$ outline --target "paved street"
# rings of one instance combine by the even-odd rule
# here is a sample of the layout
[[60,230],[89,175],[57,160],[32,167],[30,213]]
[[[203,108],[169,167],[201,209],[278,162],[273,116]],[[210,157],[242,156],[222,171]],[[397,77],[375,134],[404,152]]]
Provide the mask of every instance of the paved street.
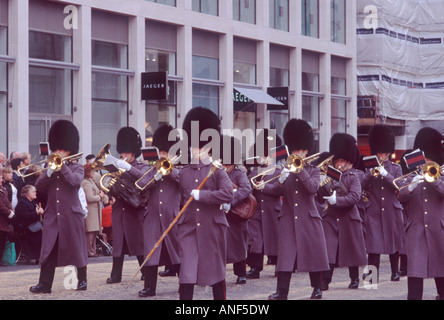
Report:
[[[89,258],[88,273],[88,289],[85,293],[65,289],[64,282],[68,274],[64,274],[64,268],[57,268],[52,293],[43,295],[34,295],[29,292],[29,287],[37,284],[40,270],[37,265],[20,265],[8,267],[0,267],[0,300],[145,300],[138,297],[137,293],[144,286],[139,274],[134,282],[129,286],[131,280],[138,269],[137,259],[125,257],[123,280],[120,284],[110,285],[105,283],[111,269],[112,257],[99,257],[97,258]],[[324,292],[322,300],[406,300],[407,290],[407,278],[402,278],[400,282],[390,282],[390,268],[387,256],[382,256],[380,281],[377,289],[364,289],[362,280],[360,290],[351,290],[347,289],[349,281],[347,268],[336,270],[329,291]],[[265,270],[261,274],[261,278],[257,280],[248,280],[246,285],[236,285],[231,264],[227,268],[227,299],[238,301],[244,300],[257,301],[267,300],[268,295],[275,292],[276,284],[276,278],[274,274],[274,266],[265,266]],[[310,286],[308,274],[295,273],[292,277],[289,300],[308,300],[312,290]],[[146,300],[178,300],[178,278],[158,278],[157,297],[145,299]],[[434,300],[436,295],[434,279],[426,279],[424,287],[424,300]],[[212,300],[212,293],[211,288],[196,287],[194,300]]]

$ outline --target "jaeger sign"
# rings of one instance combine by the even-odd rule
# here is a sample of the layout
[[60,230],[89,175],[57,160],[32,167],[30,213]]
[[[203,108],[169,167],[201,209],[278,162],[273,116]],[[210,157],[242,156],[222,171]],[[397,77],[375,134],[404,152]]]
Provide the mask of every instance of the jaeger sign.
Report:
[[141,100],[166,100],[168,96],[168,72],[147,72],[141,74]]

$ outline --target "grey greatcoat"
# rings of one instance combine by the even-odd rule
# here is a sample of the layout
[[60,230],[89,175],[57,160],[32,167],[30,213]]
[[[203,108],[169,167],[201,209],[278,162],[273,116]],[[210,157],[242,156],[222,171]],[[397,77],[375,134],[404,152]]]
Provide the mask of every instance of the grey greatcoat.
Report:
[[[444,277],[444,177],[433,183],[420,183],[410,195],[407,187],[398,194],[400,201],[408,204],[407,241],[407,251],[408,265],[407,267],[408,277],[424,278],[429,278]],[[413,175],[408,180],[409,184],[413,178]]]
[[[112,219],[113,237],[113,257],[122,257],[128,252],[124,252],[124,241],[126,242],[129,256],[144,256],[143,229],[143,219],[146,211],[145,207],[136,209],[129,205],[124,200],[117,198],[113,206],[111,218]],[[148,169],[148,164],[140,163],[136,160],[130,163],[132,167],[128,173],[136,180],[140,178]]]
[[57,267],[72,265],[79,268],[87,266],[87,252],[84,217],[78,193],[82,181],[84,177],[84,170],[82,165],[73,163],[69,163],[63,165],[60,171],[51,173],[53,174],[49,178],[45,171],[39,178],[36,183],[37,190],[46,191],[48,196],[47,203],[44,214],[42,241],[42,245],[40,257],[40,267],[46,262],[58,238]]
[[321,217],[318,211],[315,201],[315,195],[319,188],[320,184],[320,172],[319,168],[309,165],[299,174],[291,173],[282,186],[277,179],[274,185],[274,193],[283,195],[283,205],[279,215],[279,247],[277,267],[277,272],[292,272],[296,269],[300,272],[317,272],[329,270],[326,242]]
[[[247,221],[241,221],[229,215],[227,217],[229,225],[227,233],[227,247],[228,251],[227,258],[227,263],[234,263],[246,260],[248,230]],[[236,184],[238,188],[234,193],[233,199],[231,203],[231,209],[237,205],[251,194],[252,190],[250,183],[245,172],[236,167],[228,173],[230,180]]]
[[371,170],[367,170],[362,181],[362,189],[366,191],[370,201],[365,203],[365,236],[367,253],[378,254],[393,254],[400,251],[402,246],[403,220],[403,209],[397,197],[397,190],[393,184],[393,180],[402,176],[402,170],[400,165],[387,161],[383,165],[388,174],[386,177],[380,176],[376,178],[372,175]]
[[[145,256],[147,256],[178,214],[180,210],[180,197],[179,170],[176,166],[170,175],[164,177],[157,181],[150,184],[146,189],[149,194],[149,199],[143,225],[144,235]],[[170,231],[156,250],[149,261],[147,262],[147,266],[159,266],[169,264],[180,264],[178,249],[179,247],[177,236],[177,224]],[[152,169],[140,183],[143,186],[154,178],[157,171]],[[169,262],[167,257],[161,255],[162,251],[166,248],[170,261]]]
[[[263,190],[259,190],[253,189],[253,194],[256,198],[257,204],[256,212],[248,222],[248,243],[249,249],[251,254],[263,254],[271,256],[278,256],[278,215],[281,210],[282,202],[279,191],[274,190],[273,183],[268,183]],[[272,173],[264,177],[263,181],[269,180],[279,175],[281,170],[277,169]],[[258,174],[258,168],[255,168],[250,174],[249,179],[250,179]]]
[[[221,208],[222,204],[231,202],[233,197],[233,190],[231,182],[225,170],[217,170],[208,180],[201,190],[198,202],[193,200],[178,221],[178,232],[180,259],[181,265],[179,279],[179,284],[193,284],[205,286],[210,286],[225,280],[226,274],[226,248],[227,244],[226,234],[228,225],[225,213]],[[197,189],[209,172],[212,165],[200,162],[199,164],[191,164],[181,169],[179,176],[181,191],[181,203],[182,207],[189,200],[191,191]]]
[[362,222],[357,206],[361,198],[361,184],[359,178],[359,174],[353,169],[343,172],[341,183],[331,183],[324,187],[328,189],[336,190],[337,194],[337,201],[336,205],[328,205],[327,209],[323,214],[323,223],[329,259],[329,263],[342,267],[353,267],[365,265],[367,264],[364,235],[363,231]]

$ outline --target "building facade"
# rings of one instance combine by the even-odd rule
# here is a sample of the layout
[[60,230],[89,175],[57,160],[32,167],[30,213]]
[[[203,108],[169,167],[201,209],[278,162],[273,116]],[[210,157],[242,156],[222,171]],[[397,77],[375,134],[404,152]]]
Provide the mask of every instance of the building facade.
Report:
[[[39,142],[45,142],[51,124],[58,119],[72,120],[79,129],[81,140],[80,151],[86,154],[96,153],[107,143],[111,143],[115,154],[116,135],[121,126],[133,126],[144,136],[148,147],[155,129],[164,122],[180,128],[186,112],[197,105],[209,108],[219,115],[224,129],[276,129],[281,136],[285,123],[291,118],[301,118],[309,122],[315,130],[318,151],[328,150],[330,137],[338,131],[357,135],[356,95],[356,1],[352,0],[139,0],[82,0],[60,1],[36,0],[0,0],[0,152],[28,151],[35,157],[39,155]],[[142,73],[167,73],[167,97],[156,100],[142,100]]]

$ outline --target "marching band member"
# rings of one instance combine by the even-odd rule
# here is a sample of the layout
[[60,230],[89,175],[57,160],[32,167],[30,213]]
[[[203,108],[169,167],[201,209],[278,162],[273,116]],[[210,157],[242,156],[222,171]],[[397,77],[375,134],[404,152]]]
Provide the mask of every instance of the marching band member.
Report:
[[[166,177],[153,168],[140,182],[141,187],[146,186],[149,197],[148,205],[143,224],[145,256],[147,256],[155,245],[157,241],[167,229],[180,210],[180,197],[179,170],[175,165],[173,169]],[[142,269],[144,277],[144,289],[138,292],[140,297],[156,296],[157,278],[158,267],[163,265],[168,266],[174,266],[178,272],[180,262],[178,248],[177,230],[174,226],[166,238],[162,242],[151,258]],[[168,140],[168,136],[173,129],[171,126],[163,125],[156,130],[153,136],[153,146],[158,148],[160,158],[172,160],[175,156],[169,153],[170,148],[173,146],[174,142]]]
[[[400,201],[408,204],[409,221],[407,225],[408,295],[408,300],[421,300],[423,295],[423,284],[425,278],[434,278],[438,293],[437,300],[444,300],[444,182],[444,177],[440,176],[435,182],[424,182],[423,176],[418,174],[409,176],[407,183],[411,183],[411,185],[402,189],[399,194]],[[424,128],[419,131],[415,140],[414,149],[421,149],[424,153],[427,161],[435,162],[440,166],[444,165],[443,137],[437,130],[430,128]]]
[[235,185],[233,200],[229,203],[223,204],[223,208],[227,215],[227,219],[229,226],[227,232],[227,264],[233,263],[233,269],[234,273],[237,277],[236,284],[246,284],[246,259],[248,230],[247,221],[243,221],[229,214],[230,209],[235,207],[252,193],[251,185],[245,172],[236,165],[241,163],[241,156],[235,152],[241,152],[241,144],[239,140],[233,137],[222,136],[221,145],[222,151],[224,146],[228,148],[231,147],[231,157],[227,159],[228,152],[222,152],[223,158],[222,163],[226,169],[228,175],[230,179]]
[[328,285],[331,283],[335,267],[349,267],[349,274],[351,281],[348,289],[358,289],[359,285],[359,266],[366,265],[367,262],[362,222],[357,206],[361,198],[361,184],[359,176],[354,168],[354,163],[356,163],[359,153],[355,138],[347,134],[335,134],[330,141],[330,152],[334,157],[333,162],[336,169],[342,172],[341,182],[337,182],[331,181],[325,186],[321,188],[328,195],[323,198],[327,200],[328,205],[326,209],[322,214],[324,230],[326,238],[330,270],[323,273],[322,290],[324,291],[328,290]]
[[[113,240],[113,263],[110,277],[106,281],[107,284],[121,283],[124,258],[125,253],[131,256],[136,256],[140,266],[144,261],[143,231],[143,219],[146,208],[135,208],[131,206],[123,199],[117,196],[112,212]],[[117,139],[116,148],[122,159],[117,159],[109,155],[106,159],[105,164],[114,164],[118,169],[123,170],[134,180],[138,179],[148,170],[148,165],[138,161],[137,158],[140,157],[142,144],[141,138],[137,130],[131,127],[125,127],[120,129],[117,135]],[[133,184],[132,187],[136,188]]]
[[[403,209],[397,197],[397,190],[393,184],[393,180],[402,176],[402,171],[400,165],[391,162],[391,155],[395,149],[395,140],[394,135],[389,126],[377,125],[369,132],[369,142],[372,155],[376,155],[382,162],[378,170],[381,173],[377,176],[373,175],[373,170],[367,169],[362,181],[362,188],[367,194],[370,200],[366,203],[365,222],[365,233],[366,247],[368,255],[368,265],[375,266],[378,271],[377,279],[379,277],[380,254],[389,254],[391,267],[391,281],[400,281],[398,264],[403,228],[403,220],[402,213]],[[364,274],[365,279],[369,274]]]
[[[185,205],[192,196],[194,200],[190,203],[186,211],[180,218],[177,225],[181,266],[179,278],[179,286],[180,300],[193,300],[194,285],[207,286],[212,286],[214,300],[226,300],[225,289],[227,242],[226,234],[228,225],[225,213],[221,208],[222,204],[231,203],[233,195],[232,184],[225,170],[218,170],[212,174],[200,191],[199,187],[209,173],[212,168],[210,153],[211,145],[201,139],[201,134],[208,129],[218,134],[217,146],[219,149],[220,135],[220,120],[210,109],[198,107],[189,111],[183,122],[183,130],[187,134],[188,144],[191,148],[193,160],[190,165],[185,166],[180,170],[179,177],[181,189],[181,204]],[[199,134],[198,139],[191,134]]]
[[[274,188],[283,196],[283,205],[279,215],[279,239],[277,269],[277,292],[269,296],[269,300],[287,300],[292,273],[295,269],[301,272],[309,272],[312,287],[314,288],[311,299],[322,299],[321,282],[322,272],[329,270],[326,242],[321,219],[315,201],[315,195],[320,185],[320,169],[306,164],[300,173],[292,173],[287,169],[283,170],[284,175],[274,184]],[[298,155],[304,159],[313,148],[314,138],[312,129],[308,123],[302,120],[291,119],[287,124],[284,130],[284,141],[292,155]]]
[[[248,222],[248,246],[247,263],[250,268],[246,275],[247,279],[256,279],[260,278],[260,273],[263,269],[264,259],[264,255],[267,255],[271,265],[276,265],[278,252],[278,215],[281,209],[282,203],[280,195],[273,190],[272,184],[267,184],[259,183],[257,186],[253,185],[253,195],[256,199],[257,203],[256,212]],[[261,163],[261,168],[255,167],[249,175],[249,181],[260,173],[260,169],[265,170],[273,165],[273,161],[269,144],[269,142],[272,138],[269,133],[269,129],[264,129],[258,138],[258,142],[254,145],[255,155],[259,157],[259,163]],[[274,178],[280,174],[281,168],[276,168],[273,172],[269,172],[263,175],[260,182],[263,182]],[[276,147],[281,146],[282,142],[280,138],[276,135]],[[259,154],[260,150],[257,143],[263,143],[263,148],[264,154]]]
[[[30,288],[31,293],[51,293],[52,286],[56,267],[72,265],[76,267],[78,280],[77,290],[87,290],[86,270],[87,266],[87,256],[84,217],[78,194],[84,175],[84,169],[82,165],[65,161],[58,172],[47,168],[45,173],[40,176],[36,183],[36,188],[47,193],[48,199],[44,214],[44,223],[40,261],[40,275],[38,284]],[[65,120],[58,120],[50,128],[48,141],[51,150],[63,158],[78,153],[79,145],[79,132],[72,122]]]

